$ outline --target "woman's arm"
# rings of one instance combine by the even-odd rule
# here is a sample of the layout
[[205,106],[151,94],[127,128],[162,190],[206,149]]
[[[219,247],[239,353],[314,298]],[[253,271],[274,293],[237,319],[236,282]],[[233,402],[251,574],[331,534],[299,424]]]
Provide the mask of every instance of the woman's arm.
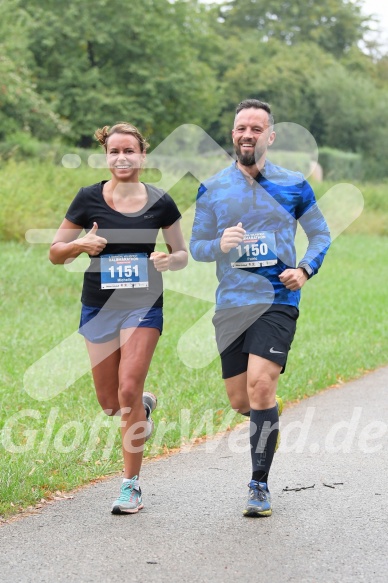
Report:
[[164,239],[170,253],[154,252],[150,255],[150,260],[152,260],[157,271],[163,272],[168,270],[175,271],[182,269],[188,264],[188,253],[181,229],[180,222],[179,220],[172,225],[162,229]]
[[105,247],[107,243],[106,239],[97,235],[96,234],[98,227],[97,223],[93,223],[93,228],[87,234],[82,237],[78,238],[83,228],[73,223],[66,219],[64,219],[54,238],[50,248],[49,257],[50,261],[54,264],[63,264],[66,262],[70,262],[84,252],[91,256],[98,255]]

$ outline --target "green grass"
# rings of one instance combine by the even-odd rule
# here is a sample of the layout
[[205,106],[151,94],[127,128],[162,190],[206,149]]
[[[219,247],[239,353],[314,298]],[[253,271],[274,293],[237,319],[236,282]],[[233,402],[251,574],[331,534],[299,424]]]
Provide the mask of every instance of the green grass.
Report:
[[388,363],[388,331],[386,311],[387,299],[386,282],[388,275],[388,263],[385,258],[388,248],[388,238],[368,235],[343,235],[333,243],[320,273],[310,281],[303,290],[297,334],[289,357],[287,374],[282,377],[279,390],[288,401],[314,394],[318,389],[348,380]]
[[[18,162],[11,161],[0,167],[0,175],[2,195],[0,214],[0,241],[24,241],[27,229],[56,229],[61,222],[73,198],[81,187],[105,179],[109,179],[109,171],[102,169],[94,169],[85,164],[75,169],[64,168],[63,166],[38,162]],[[187,177],[170,190],[179,207],[182,212],[194,203],[198,184],[193,178]],[[142,181],[151,181],[155,177],[160,178],[160,173],[147,170],[142,173]]]
[[[372,183],[362,183],[346,181],[346,184],[352,184],[360,190],[364,199],[364,208],[362,214],[347,229],[347,234],[371,234],[384,236],[388,236],[388,198],[387,194],[388,182],[383,182],[378,184]],[[318,199],[330,189],[338,183],[332,182],[324,182],[312,185]]]
[[[26,230],[36,228],[55,229],[61,222],[70,203],[80,187],[109,178],[109,171],[102,169],[94,169],[84,163],[77,169],[67,169],[62,166],[40,162],[18,162],[10,161],[0,166],[0,178],[2,186],[2,203],[0,209],[0,241],[24,241]],[[388,210],[387,183],[375,184],[359,184],[353,183],[360,189],[365,200],[365,208],[361,217],[349,228],[349,232],[356,234],[367,234],[388,235]],[[198,183],[193,177],[187,176],[169,189],[182,213],[195,202]],[[336,183],[325,182],[313,185],[318,198],[330,189]],[[160,175],[148,170],[142,175],[142,180],[146,181]]]
[[[0,238],[1,242],[0,283],[1,318],[0,337],[0,516],[8,516],[55,494],[122,470],[119,434],[112,419],[103,416],[96,401],[90,372],[86,373],[65,391],[48,401],[37,401],[25,390],[24,377],[26,371],[77,329],[79,316],[82,273],[67,271],[64,267],[51,265],[47,259],[48,245],[28,245],[24,242],[24,233],[31,228],[57,228],[70,202],[80,187],[105,178],[107,171],[91,169],[85,165],[76,170],[40,164],[11,162],[0,167],[3,195],[0,210]],[[319,275],[308,282],[303,293],[298,330],[289,358],[286,374],[281,377],[279,391],[287,401],[300,399],[328,386],[356,377],[387,362],[388,346],[387,326],[385,322],[388,238],[380,235],[386,234],[388,210],[386,187],[382,185],[360,185],[366,204],[362,217],[334,242]],[[241,421],[241,416],[230,417],[230,409],[221,378],[218,358],[202,368],[195,368],[193,358],[199,354],[205,356],[214,350],[213,330],[207,322],[190,338],[190,330],[205,313],[212,309],[210,289],[215,266],[191,262],[186,270],[166,275],[165,312],[166,326],[151,366],[145,389],[158,393],[159,405],[154,415],[157,431],[146,447],[146,456],[156,455],[203,435],[213,433]],[[192,177],[182,180],[170,191],[182,211],[190,207],[195,199],[197,183]],[[62,361],[53,362],[43,376],[36,377],[39,384],[62,368],[73,366],[70,356]],[[77,336],[72,352],[78,356],[85,354],[81,338]],[[180,357],[180,338],[184,333],[188,343],[184,362]],[[192,215],[186,212],[183,223],[184,231],[189,237]],[[326,183],[316,187],[318,196],[323,195],[331,185]]]

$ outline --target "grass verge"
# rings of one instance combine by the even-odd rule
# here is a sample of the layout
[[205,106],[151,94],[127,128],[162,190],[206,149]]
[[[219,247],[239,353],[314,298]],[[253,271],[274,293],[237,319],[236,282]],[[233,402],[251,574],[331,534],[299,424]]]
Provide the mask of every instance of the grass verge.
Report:
[[[73,198],[81,187],[110,177],[109,171],[105,169],[94,169],[84,163],[78,168],[69,169],[57,164],[32,161],[18,162],[10,161],[0,166],[0,178],[2,186],[2,202],[0,210],[0,241],[24,241],[27,229],[56,229],[61,222]],[[365,201],[365,207],[361,217],[352,224],[348,232],[355,234],[365,234],[388,235],[388,211],[387,184],[359,184],[355,182],[355,186],[361,190]],[[194,203],[199,182],[190,175],[176,182],[172,176],[166,176],[166,184],[174,184],[169,190],[182,213]],[[322,182],[313,185],[318,199],[336,183]],[[161,175],[147,169],[142,176],[142,180],[149,181]]]

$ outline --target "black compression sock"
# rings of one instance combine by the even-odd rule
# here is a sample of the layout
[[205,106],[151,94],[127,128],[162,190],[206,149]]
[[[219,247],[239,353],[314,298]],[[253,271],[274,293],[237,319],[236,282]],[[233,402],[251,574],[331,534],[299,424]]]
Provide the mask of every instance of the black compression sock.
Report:
[[[250,421],[250,438],[252,465],[252,474],[259,475],[255,472],[260,472],[268,475],[269,473],[275,451],[278,434],[279,417],[277,406],[272,408],[263,410],[251,410]],[[265,480],[256,480],[260,482]]]
[[259,482],[262,482],[267,483],[268,481],[268,473],[267,473],[263,471],[256,471],[252,472],[252,480]]

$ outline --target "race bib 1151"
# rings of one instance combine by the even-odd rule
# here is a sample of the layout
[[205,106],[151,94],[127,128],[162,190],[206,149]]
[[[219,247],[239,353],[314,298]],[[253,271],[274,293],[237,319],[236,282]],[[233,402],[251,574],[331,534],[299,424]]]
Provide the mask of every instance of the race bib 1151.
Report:
[[148,274],[147,254],[143,253],[136,253],[132,254],[121,254],[103,255],[100,257],[101,265],[101,289],[141,288],[145,288],[149,287]]

